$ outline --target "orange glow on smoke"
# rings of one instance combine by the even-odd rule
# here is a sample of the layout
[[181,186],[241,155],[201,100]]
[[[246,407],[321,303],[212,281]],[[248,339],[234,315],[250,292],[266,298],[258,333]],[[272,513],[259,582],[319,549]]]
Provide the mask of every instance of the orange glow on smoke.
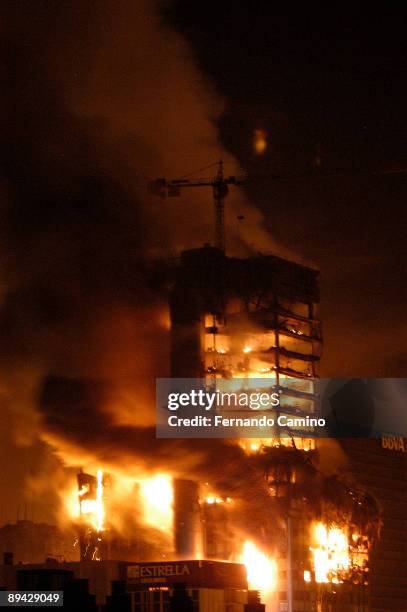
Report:
[[349,569],[351,561],[350,560],[348,536],[343,530],[335,526],[329,527],[319,522],[313,525],[312,533],[313,545],[310,549],[313,556],[313,563],[315,575],[315,581],[319,583],[338,583],[342,582],[342,574]]
[[250,541],[245,541],[241,557],[241,562],[246,566],[249,588],[260,591],[263,596],[276,590],[277,584],[277,562],[258,549],[254,543]]
[[137,519],[141,518],[145,525],[158,529],[166,533],[171,533],[173,526],[173,487],[172,478],[166,474],[156,474],[150,477],[134,478],[116,472],[109,482],[109,493],[107,497],[104,487],[104,476],[102,470],[97,470],[95,490],[91,496],[89,485],[85,485],[78,491],[73,483],[70,491],[65,491],[64,502],[66,513],[73,522],[79,522],[98,532],[104,531],[109,527],[124,533],[127,528],[126,516],[130,516],[137,511]]
[[147,479],[140,480],[140,494],[143,506],[144,519],[146,523],[163,531],[167,531],[172,528],[173,520],[173,502],[174,496],[172,479],[169,475],[159,474]]

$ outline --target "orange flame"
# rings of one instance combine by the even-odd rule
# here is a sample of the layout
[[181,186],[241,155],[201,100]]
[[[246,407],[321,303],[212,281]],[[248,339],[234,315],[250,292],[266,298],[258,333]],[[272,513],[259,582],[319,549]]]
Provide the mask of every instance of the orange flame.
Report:
[[350,568],[350,560],[348,536],[343,530],[338,527],[334,526],[328,528],[323,523],[319,522],[313,525],[313,535],[314,545],[310,549],[313,555],[313,561],[315,576],[315,581],[319,583],[337,583],[342,582],[342,573]]
[[144,479],[140,481],[140,494],[142,499],[143,507],[144,519],[146,523],[163,531],[167,531],[172,528],[173,520],[173,497],[174,499],[172,478],[168,475],[162,474],[158,474],[153,477]]
[[245,541],[241,557],[241,562],[246,566],[249,588],[260,591],[264,597],[275,590],[277,586],[277,565],[276,561],[258,549],[254,543],[250,541]]
[[79,516],[85,518],[85,521],[92,525],[93,528],[98,532],[104,531],[105,527],[104,528],[105,513],[103,495],[103,472],[100,470],[97,471],[97,482],[96,495],[95,499],[81,499],[89,491],[89,487],[84,485],[78,493],[79,501]]

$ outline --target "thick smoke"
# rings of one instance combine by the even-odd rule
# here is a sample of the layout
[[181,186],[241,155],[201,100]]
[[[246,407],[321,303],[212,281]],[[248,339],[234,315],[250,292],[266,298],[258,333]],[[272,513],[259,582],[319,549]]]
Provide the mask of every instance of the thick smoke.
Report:
[[[153,443],[152,413],[154,377],[167,374],[167,314],[162,287],[151,284],[151,260],[212,239],[211,192],[188,192],[188,197],[163,202],[146,195],[146,181],[156,176],[179,176],[224,157],[228,173],[238,172],[237,164],[219,143],[216,122],[224,105],[197,68],[185,40],[163,23],[159,7],[153,0],[52,3],[23,1],[7,4],[3,32],[5,51],[2,71],[7,95],[3,104],[1,196],[0,343],[2,413],[10,419],[12,436],[18,444],[39,445],[46,459],[34,462],[30,479],[36,492],[44,469],[49,477],[56,466],[46,458],[49,442],[65,464],[79,464],[94,459],[106,465],[129,461],[136,467],[147,454],[159,465],[180,463],[184,450]],[[259,249],[271,246],[261,229],[261,217],[235,193],[228,203],[230,220],[240,213],[247,217],[240,235],[233,234],[234,222],[230,223],[229,241],[231,248],[250,249],[255,239]],[[100,380],[110,390],[102,401],[76,403],[75,389],[86,379]],[[74,391],[63,389],[62,399],[53,394],[55,379],[71,380]],[[190,466],[206,464],[199,449]]]
[[39,408],[43,415],[44,424],[50,438],[55,440],[55,446],[74,454],[86,449],[100,464],[109,465],[113,469],[126,467],[126,472],[135,474],[162,471],[169,471],[175,475],[185,477],[194,473],[203,478],[211,477],[219,471],[214,459],[221,445],[225,460],[238,472],[245,456],[243,451],[237,446],[227,446],[216,440],[209,440],[155,439],[155,427],[115,423],[112,417],[115,413],[118,399],[118,392],[104,381],[84,380],[53,377],[48,377],[43,386],[39,403]]

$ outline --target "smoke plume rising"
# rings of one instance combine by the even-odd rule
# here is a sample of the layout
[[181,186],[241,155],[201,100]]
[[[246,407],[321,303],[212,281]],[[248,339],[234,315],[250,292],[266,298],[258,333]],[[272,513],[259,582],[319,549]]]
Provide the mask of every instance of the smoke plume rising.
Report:
[[[8,4],[3,29],[4,59],[2,70],[8,94],[3,103],[1,196],[0,333],[1,392],[3,416],[9,417],[13,442],[5,434],[7,454],[11,445],[42,448],[31,470],[30,481],[34,492],[43,477],[52,484],[56,460],[49,460],[49,445],[65,465],[91,463],[96,460],[109,466],[128,461],[136,468],[147,453],[159,464],[167,462],[174,464],[183,458],[182,450],[153,442],[153,378],[167,374],[168,358],[165,296],[161,287],[150,282],[150,261],[212,239],[212,214],[211,193],[194,190],[178,200],[160,201],[146,195],[146,180],[159,176],[177,177],[224,157],[228,175],[239,171],[236,162],[220,146],[216,124],[224,104],[198,69],[184,39],[163,22],[159,4],[151,0],[54,3],[22,1]],[[261,216],[235,192],[228,200],[229,218],[244,214],[246,221],[239,234],[228,233],[231,248],[270,247],[270,241],[261,228]],[[84,401],[77,389],[87,380],[100,381],[105,390],[96,401]],[[3,483],[11,499],[21,497],[21,477]],[[200,450],[190,460],[191,467],[208,464]],[[43,509],[50,504],[46,492],[35,502]],[[64,381],[56,394],[56,381]]]

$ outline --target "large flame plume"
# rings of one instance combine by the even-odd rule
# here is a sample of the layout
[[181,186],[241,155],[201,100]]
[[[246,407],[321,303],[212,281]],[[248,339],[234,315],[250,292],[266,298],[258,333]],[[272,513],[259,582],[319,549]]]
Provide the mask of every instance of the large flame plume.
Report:
[[[349,534],[349,526],[327,525],[322,522],[317,522],[312,525],[311,539],[312,543],[310,548],[315,579],[316,583],[332,583],[337,584],[349,580],[366,583],[363,576],[368,570],[368,555],[369,543],[366,536],[364,537],[357,533]],[[307,569],[304,573],[304,580],[311,581],[311,575]]]
[[333,582],[340,583],[344,572],[349,569],[350,563],[348,535],[343,530],[335,526],[328,527],[321,522],[317,522],[313,528],[313,539],[315,543],[311,548],[316,582],[322,583]]
[[98,532],[102,532],[104,528],[105,512],[103,496],[103,472],[98,469],[96,477],[97,481],[96,490],[96,495],[94,499],[83,498],[89,493],[89,485],[83,485],[78,492],[79,504],[79,517],[85,517],[86,522],[91,525]]
[[244,543],[240,559],[246,567],[249,588],[260,591],[266,597],[276,589],[277,585],[277,578],[278,574],[276,561],[259,549],[252,541],[246,540]]
[[144,479],[140,481],[140,494],[143,501],[143,509],[145,522],[163,531],[167,531],[172,529],[173,519],[173,507],[174,495],[172,479],[169,475],[158,474],[152,477]]

